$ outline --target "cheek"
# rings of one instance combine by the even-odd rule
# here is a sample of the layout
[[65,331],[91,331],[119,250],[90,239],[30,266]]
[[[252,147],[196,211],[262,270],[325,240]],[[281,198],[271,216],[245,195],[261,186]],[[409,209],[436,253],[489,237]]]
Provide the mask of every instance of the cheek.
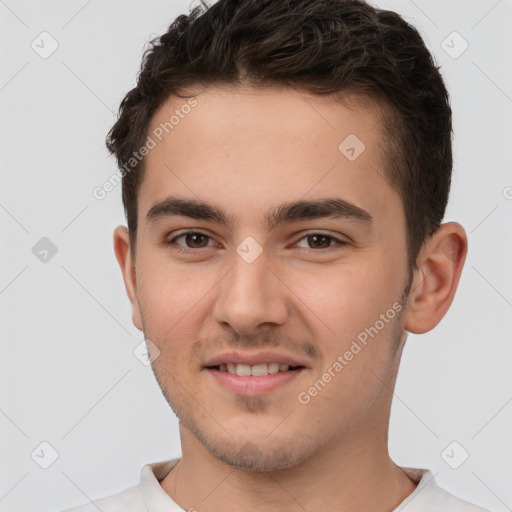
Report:
[[138,295],[142,310],[145,334],[160,350],[160,355],[154,362],[154,367],[164,381],[171,385],[173,381],[171,375],[181,381],[188,375],[197,371],[195,358],[191,358],[191,351],[198,338],[198,335],[205,325],[205,320],[211,307],[211,293],[215,293],[215,285],[224,273],[207,267],[200,271],[198,267],[172,264],[163,257],[146,259],[143,278],[139,287]]
[[371,403],[381,384],[376,375],[383,375],[392,361],[396,320],[398,315],[393,306],[398,307],[399,286],[393,273],[384,270],[376,261],[370,261],[369,257],[366,265],[338,267],[337,271],[329,272],[329,276],[320,287],[318,278],[309,277],[302,279],[301,290],[298,294],[321,321],[309,314],[313,324],[318,326],[313,334],[324,358],[323,367],[318,369],[311,378],[312,392],[318,394],[317,406],[334,403],[355,414],[356,405]]
[[210,268],[184,264],[171,263],[164,252],[146,258],[141,264],[140,280],[138,286],[138,297],[143,307],[147,323],[154,329],[174,329],[181,330],[182,321],[188,322],[188,316],[193,316],[201,307],[201,303],[206,300],[213,287],[220,277],[218,272],[211,267]]
[[[388,274],[381,272],[366,273],[360,267],[332,274],[319,291],[318,280],[303,283],[302,293],[306,296],[310,291],[308,307],[318,315],[322,322],[314,321],[319,327],[314,335],[324,358],[323,366],[313,373],[307,387],[301,390],[309,400],[310,412],[315,411],[318,423],[329,425],[329,411],[336,410],[348,421],[355,421],[371,407],[382,387],[380,379],[384,379],[393,360],[394,330],[399,315],[392,305],[397,304],[394,291],[397,287]],[[330,329],[324,330],[324,323]]]
[[343,348],[342,344],[348,342],[366,328],[372,325],[378,320],[380,315],[390,308],[397,299],[397,283],[394,276],[380,265],[376,257],[368,257],[357,264],[346,263],[315,273],[302,272],[300,276],[296,275],[291,281],[297,283],[294,289],[309,311],[308,316],[318,319],[315,323],[321,326],[325,326],[328,338],[333,340],[334,348],[339,349]]

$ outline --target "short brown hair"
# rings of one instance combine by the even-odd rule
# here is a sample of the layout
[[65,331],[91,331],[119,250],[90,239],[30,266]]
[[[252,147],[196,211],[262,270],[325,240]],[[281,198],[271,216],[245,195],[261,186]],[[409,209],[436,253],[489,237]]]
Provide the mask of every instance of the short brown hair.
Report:
[[[118,119],[107,135],[107,147],[122,168],[137,149],[144,145],[152,116],[168,97],[189,86],[257,84],[287,86],[318,95],[337,94],[352,91],[377,99],[390,115],[383,118],[388,151],[386,177],[399,193],[403,203],[406,219],[409,272],[416,267],[417,256],[425,239],[436,231],[443,218],[449,195],[452,165],[452,122],[448,94],[438,69],[417,30],[394,12],[374,8],[362,0],[219,0],[210,7],[203,2],[187,15],[180,15],[172,23],[166,33],[152,40],[145,52],[135,88],[129,91],[121,102]],[[137,194],[144,172],[144,158],[129,172],[123,174],[122,195],[130,236],[131,249],[134,253],[137,228]]]

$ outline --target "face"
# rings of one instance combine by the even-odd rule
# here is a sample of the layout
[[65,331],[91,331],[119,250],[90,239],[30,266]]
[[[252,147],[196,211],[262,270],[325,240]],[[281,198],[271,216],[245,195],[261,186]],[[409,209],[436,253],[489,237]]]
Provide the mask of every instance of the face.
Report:
[[[156,347],[152,367],[161,389],[189,434],[219,460],[248,469],[269,470],[294,466],[348,440],[367,438],[387,427],[389,398],[403,344],[403,292],[407,284],[405,218],[400,197],[384,178],[384,144],[376,107],[346,98],[344,105],[330,97],[319,97],[280,88],[261,90],[242,88],[230,91],[212,87],[197,95],[193,107],[189,101],[172,97],[156,112],[149,129],[156,144],[146,157],[146,172],[138,194],[138,228],[134,269],[133,319],[135,324]],[[177,109],[180,114],[167,135],[161,128]]]

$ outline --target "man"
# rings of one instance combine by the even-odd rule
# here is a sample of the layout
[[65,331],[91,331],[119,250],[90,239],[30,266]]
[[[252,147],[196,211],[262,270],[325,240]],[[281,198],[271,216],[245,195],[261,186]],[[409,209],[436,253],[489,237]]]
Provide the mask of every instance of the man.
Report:
[[395,13],[374,8],[359,0],[220,0],[208,8],[195,8],[189,16],[181,15],[145,54],[137,85],[122,101],[119,118],[108,135],[107,146],[116,158],[123,177],[123,198],[128,226],[115,229],[114,246],[132,308],[134,325],[144,332],[155,377],[180,423],[182,458],[144,466],[139,485],[73,511],[289,511],[484,511],[438,487],[429,470],[398,467],[389,456],[387,442],[392,394],[407,333],[427,333],[439,323],[452,303],[466,257],[467,241],[463,227],[455,222],[441,224],[448,199],[452,167],[450,106],[444,83],[418,32]]

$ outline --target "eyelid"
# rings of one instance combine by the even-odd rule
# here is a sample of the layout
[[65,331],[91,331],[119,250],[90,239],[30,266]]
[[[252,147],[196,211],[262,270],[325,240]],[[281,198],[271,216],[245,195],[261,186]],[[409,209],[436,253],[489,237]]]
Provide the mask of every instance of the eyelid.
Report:
[[[351,243],[332,234],[321,230],[310,230],[298,238],[294,244],[296,244],[309,236],[318,235],[326,237],[337,243],[323,249],[309,249],[314,252],[327,252],[331,250],[345,246]],[[168,246],[176,243],[175,241],[183,236],[190,234],[198,234],[210,239],[211,240],[215,239],[207,233],[199,229],[190,229],[179,232],[170,240],[164,241]],[[182,249],[177,249],[178,251],[187,252],[200,252],[204,249],[206,249],[211,246],[204,247],[196,249],[190,248],[176,244]]]

